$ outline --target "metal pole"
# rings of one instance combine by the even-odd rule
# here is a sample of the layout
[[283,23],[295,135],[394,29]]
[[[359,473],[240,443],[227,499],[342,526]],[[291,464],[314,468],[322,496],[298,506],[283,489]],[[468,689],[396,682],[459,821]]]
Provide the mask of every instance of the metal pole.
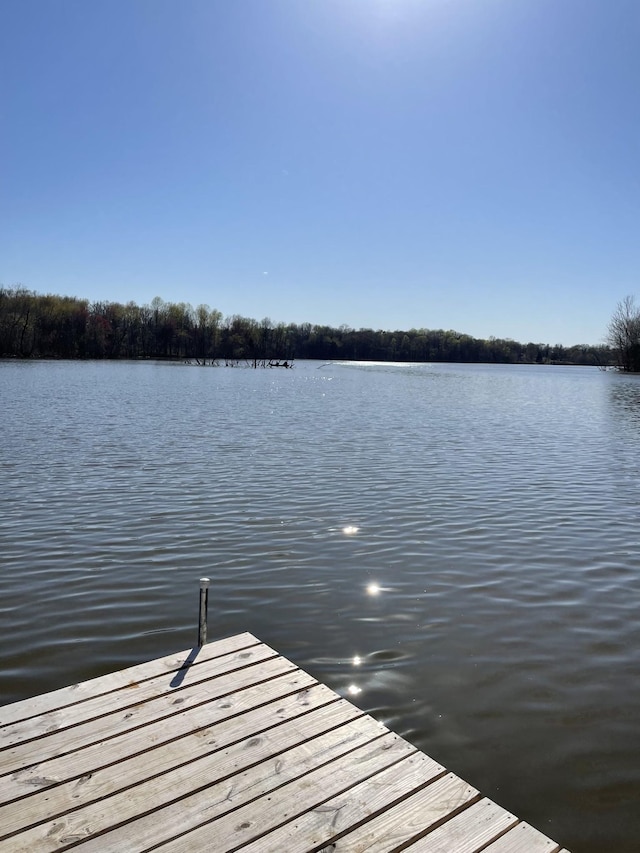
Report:
[[210,582],[209,578],[204,577],[200,579],[200,598],[199,617],[198,640],[198,646],[200,647],[207,643],[207,621],[208,599],[208,589]]

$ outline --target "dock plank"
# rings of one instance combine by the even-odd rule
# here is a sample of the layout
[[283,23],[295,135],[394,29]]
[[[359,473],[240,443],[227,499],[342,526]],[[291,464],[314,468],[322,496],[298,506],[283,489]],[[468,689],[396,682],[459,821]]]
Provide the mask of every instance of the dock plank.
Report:
[[[188,707],[205,703],[211,699],[207,687],[212,683],[206,681],[183,689],[179,698],[168,692],[157,696],[138,705],[126,705],[123,710],[118,710],[104,716],[78,724],[71,728],[55,729],[45,737],[25,741],[0,752],[0,773],[7,773],[54,756],[68,753],[98,740],[102,740],[139,727],[151,722],[169,718]],[[282,658],[274,658],[264,662],[260,668],[249,668],[236,671],[233,687],[228,681],[213,686],[213,690],[223,690],[217,698],[225,697],[224,690],[234,691],[255,684],[257,678],[270,679],[286,673],[295,673],[294,665]]]
[[462,853],[477,853],[485,848],[488,842],[494,841],[518,822],[517,818],[487,798],[484,798],[405,849],[410,853]]
[[[392,780],[390,771],[387,775],[386,786],[378,786],[372,797],[368,783],[362,784],[359,799],[357,791],[351,792],[350,798],[339,797],[328,802],[253,843],[242,848],[243,853],[303,853],[320,845],[337,844],[340,853],[390,853],[413,839],[437,822],[453,814],[478,796],[478,792],[453,774],[448,774],[433,780],[442,769],[437,765],[427,771],[419,765],[412,774],[407,773],[404,765],[396,765],[396,780]],[[431,782],[426,788],[425,781]]]
[[117,689],[85,699],[83,703],[55,709],[34,717],[4,726],[0,730],[0,750],[58,731],[64,730],[114,712],[138,707],[146,701],[164,694],[180,693],[186,688],[221,676],[238,669],[267,660],[277,658],[277,653],[263,644],[210,659],[196,666],[192,665],[180,672],[181,677],[167,681],[167,673],[142,680],[126,682]]
[[[349,802],[358,801],[362,791],[354,790],[360,781],[369,780],[371,793],[400,781],[405,772],[410,774],[415,766],[427,758],[396,735],[389,733],[378,740],[349,753],[349,762],[333,762],[305,775],[301,784],[294,786],[290,783],[223,816],[212,824],[206,824],[159,847],[162,853],[191,853],[195,850],[204,850],[215,836],[216,853],[226,853],[246,847],[250,842],[254,843],[270,832],[310,811],[327,807],[332,818],[337,810]],[[340,796],[340,806],[330,802],[333,798]]]
[[[158,826],[158,810],[163,809],[163,821],[175,832],[189,830],[201,823],[204,814],[209,821],[219,812],[226,813],[261,793],[268,792],[288,781],[322,766],[383,736],[379,725],[369,718],[361,716],[359,726],[342,726],[310,740],[303,734],[305,742],[282,752],[267,736],[257,737],[178,768],[111,796],[102,798],[58,818],[53,824],[43,823],[21,834],[18,846],[15,839],[8,839],[6,848],[0,841],[0,853],[26,853],[35,849],[45,852],[57,850],[70,839],[82,838],[90,834],[100,834],[93,845],[87,844],[85,850],[136,850],[131,841],[132,834],[144,847],[166,839],[166,826]],[[122,832],[109,834],[109,830],[118,825],[124,827]],[[145,812],[133,828],[129,823]],[[329,724],[337,722],[335,712]],[[319,725],[327,725],[324,719]]]
[[488,846],[482,853],[558,853],[559,846],[527,823],[521,822],[512,828],[502,837]]
[[496,804],[384,726],[251,635],[247,633],[139,665],[1,709],[0,716],[0,853],[48,853],[71,850],[81,853],[149,853],[194,853],[214,849],[218,853],[318,853],[334,849],[343,853],[508,853],[568,853],[565,849]]
[[220,723],[237,717],[236,727],[225,729],[225,734],[240,739],[246,737],[246,732],[259,733],[262,729],[299,715],[311,708],[338,701],[335,693],[301,670],[287,673],[266,683],[248,687],[224,699],[196,706],[172,717],[170,727],[162,721],[123,733],[108,740],[87,745],[74,752],[72,762],[67,754],[50,758],[0,778],[0,803],[4,804],[67,781],[78,779],[103,768],[117,765],[122,768],[123,785],[128,784],[128,766],[137,766],[139,757],[167,743],[176,742],[175,749],[180,750],[184,742],[178,740],[187,736],[196,738],[202,751],[226,745],[226,740],[221,735]]
[[236,652],[261,643],[251,634],[246,632],[198,648],[194,648],[130,667],[14,703],[0,708],[0,733],[3,727],[55,710],[74,705],[87,699],[117,690],[132,683],[143,681],[156,676],[175,673],[208,660]]
[[[362,712],[352,706],[343,706],[326,688],[291,695],[269,706],[250,712],[244,717],[233,717],[219,722],[203,731],[194,732],[144,753],[137,754],[74,779],[0,806],[0,837],[24,827],[46,821],[52,813],[61,814],[78,808],[78,793],[81,788],[83,806],[126,790],[126,801],[121,807],[113,799],[110,806],[120,818],[132,807],[133,787],[149,780],[144,796],[147,803],[152,801],[155,788],[162,786],[167,792],[167,803],[198,788],[198,779],[203,779],[202,787],[212,784],[230,764],[236,773],[245,765],[276,756],[288,748],[362,716]],[[251,739],[246,740],[247,725],[253,733]],[[310,719],[306,719],[311,707],[316,711]]]

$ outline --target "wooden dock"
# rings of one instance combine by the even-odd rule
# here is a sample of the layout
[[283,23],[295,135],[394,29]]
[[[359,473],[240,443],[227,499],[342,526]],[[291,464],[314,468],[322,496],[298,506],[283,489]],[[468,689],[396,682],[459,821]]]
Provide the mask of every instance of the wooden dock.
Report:
[[195,851],[258,853],[389,853],[400,850],[415,853],[562,853],[560,846],[508,812],[251,635],[246,633],[0,708],[0,853],[42,853],[60,850],[179,853]]

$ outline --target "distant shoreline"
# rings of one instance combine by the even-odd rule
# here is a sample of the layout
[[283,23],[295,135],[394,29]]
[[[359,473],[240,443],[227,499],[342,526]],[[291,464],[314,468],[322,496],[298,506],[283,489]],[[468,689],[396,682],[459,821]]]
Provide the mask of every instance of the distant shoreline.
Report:
[[453,330],[414,328],[408,330],[354,329],[344,325],[337,328],[309,323],[273,323],[267,318],[260,321],[236,315],[224,318],[220,312],[207,306],[165,302],[157,297],[150,305],[139,306],[134,303],[93,302],[75,297],[38,294],[21,287],[0,288],[0,357],[96,360],[125,359],[214,362],[321,360],[370,361],[384,362],[589,365],[603,368],[615,365],[614,353],[609,346],[580,344],[569,347],[530,342],[524,344],[508,338],[479,339]]

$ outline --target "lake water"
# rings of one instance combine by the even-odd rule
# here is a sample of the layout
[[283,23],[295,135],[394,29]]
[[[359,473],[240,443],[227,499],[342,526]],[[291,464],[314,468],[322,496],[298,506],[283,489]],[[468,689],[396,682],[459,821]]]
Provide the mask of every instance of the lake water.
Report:
[[296,364],[294,370],[252,370],[150,363],[0,362],[0,688],[6,703],[192,646],[196,637],[199,576],[211,577],[209,638],[249,630],[379,719],[507,808],[577,853],[630,852],[640,848],[640,627],[640,378],[585,368],[468,365]]

